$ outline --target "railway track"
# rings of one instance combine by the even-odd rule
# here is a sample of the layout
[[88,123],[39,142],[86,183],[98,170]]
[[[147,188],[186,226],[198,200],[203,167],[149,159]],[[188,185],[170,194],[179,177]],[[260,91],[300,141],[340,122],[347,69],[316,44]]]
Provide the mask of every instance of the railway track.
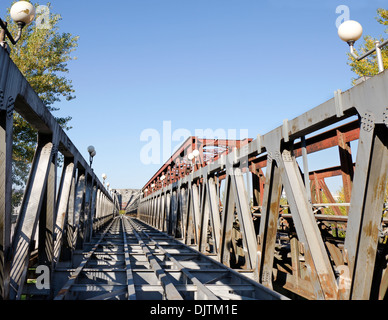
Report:
[[54,273],[54,300],[239,300],[243,299],[266,300],[286,299],[283,296],[269,289],[207,256],[155,229],[136,219],[121,215],[113,219],[105,229],[97,233],[83,251],[74,253],[72,268],[58,266]]

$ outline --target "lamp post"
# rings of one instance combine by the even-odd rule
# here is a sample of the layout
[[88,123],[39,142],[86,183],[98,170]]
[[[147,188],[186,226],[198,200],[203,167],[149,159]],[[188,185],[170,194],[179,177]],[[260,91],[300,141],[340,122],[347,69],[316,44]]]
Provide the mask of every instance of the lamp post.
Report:
[[89,159],[90,167],[92,167],[92,165],[93,159],[96,154],[96,152],[95,147],[91,145],[91,146],[88,147],[87,150],[89,154]]
[[104,172],[102,175],[103,183],[104,187],[105,185],[105,181],[107,177],[107,176]]
[[190,164],[190,170],[193,174],[194,170],[193,161],[194,157],[193,153],[189,153],[187,156],[187,158]]
[[20,40],[22,33],[23,28],[34,20],[35,16],[35,7],[30,3],[26,1],[18,1],[11,7],[10,14],[12,19],[18,26],[18,33],[15,39],[7,28],[7,23],[0,18],[0,46],[7,48],[7,43],[5,42],[6,36],[10,41],[14,45]]
[[363,29],[360,23],[356,21],[352,20],[348,20],[341,24],[338,29],[338,35],[340,39],[348,43],[350,49],[350,53],[358,62],[373,53],[376,52],[377,61],[379,73],[384,71],[383,58],[382,60],[381,48],[388,44],[388,40],[383,41],[381,44],[379,40],[375,41],[375,47],[367,52],[360,56],[357,56],[354,50],[354,44],[362,35]]
[[[194,158],[197,158],[201,155],[200,154],[199,150],[196,149],[192,151],[192,154]],[[202,162],[201,158],[199,158],[200,159],[200,163],[199,164],[201,168],[202,166]],[[197,165],[197,160],[195,159],[195,165]]]

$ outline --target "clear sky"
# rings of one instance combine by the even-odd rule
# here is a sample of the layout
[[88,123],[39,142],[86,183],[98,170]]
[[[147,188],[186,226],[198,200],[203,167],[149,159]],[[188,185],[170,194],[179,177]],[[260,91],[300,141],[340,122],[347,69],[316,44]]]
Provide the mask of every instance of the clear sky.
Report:
[[[347,90],[354,75],[347,64],[348,46],[337,37],[337,6],[346,5],[349,9],[350,19],[359,21],[363,25],[364,33],[374,36],[384,35],[384,28],[375,21],[377,7],[387,7],[385,0],[344,1],[286,0],[152,0],[100,1],[51,0],[52,11],[63,15],[59,30],[80,36],[79,46],[73,55],[79,58],[69,64],[70,71],[67,76],[72,80],[77,98],[69,102],[64,100],[56,105],[62,109],[54,115],[71,115],[73,128],[67,134],[87,160],[87,146],[93,144],[97,152],[93,166],[99,177],[105,172],[112,188],[141,188],[163,163],[145,165],[140,158],[141,151],[147,143],[139,138],[147,128],[159,132],[163,141],[163,121],[170,121],[172,133],[181,128],[194,134],[196,129],[248,130],[250,138],[265,133],[279,126],[285,118],[291,119],[333,97],[333,92],[338,89]],[[183,141],[173,142],[173,148]],[[47,2],[39,0],[39,4],[43,5]]]

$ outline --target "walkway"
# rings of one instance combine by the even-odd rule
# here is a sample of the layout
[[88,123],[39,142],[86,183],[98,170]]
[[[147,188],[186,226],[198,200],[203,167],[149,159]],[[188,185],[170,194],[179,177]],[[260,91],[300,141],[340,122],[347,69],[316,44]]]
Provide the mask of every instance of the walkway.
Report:
[[107,227],[94,236],[83,252],[75,252],[73,259],[74,268],[57,267],[54,276],[55,283],[64,279],[69,279],[61,288],[57,288],[55,295],[55,300],[69,299],[74,300],[202,300],[210,299],[215,300],[266,299],[284,299],[281,295],[266,288],[260,284],[204,255],[159,231],[135,219],[121,215],[113,219]]

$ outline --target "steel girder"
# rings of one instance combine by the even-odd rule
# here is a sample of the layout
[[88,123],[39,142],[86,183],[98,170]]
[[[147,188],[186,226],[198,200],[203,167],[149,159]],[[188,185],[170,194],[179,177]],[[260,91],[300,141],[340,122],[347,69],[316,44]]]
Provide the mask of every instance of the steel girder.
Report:
[[[383,299],[386,295],[388,285],[387,260],[387,219],[383,214],[388,171],[388,70],[376,76],[344,92],[336,91],[333,98],[291,120],[284,120],[283,125],[224,155],[196,170],[189,170],[176,181],[154,189],[151,194],[145,194],[140,201],[138,217],[145,222],[180,239],[187,244],[195,245],[201,253],[214,254],[217,259],[227,265],[236,264],[234,257],[239,250],[244,262],[239,266],[252,271],[252,277],[271,289],[279,278],[285,278],[284,289],[309,299]],[[340,165],[309,171],[308,155],[332,147],[338,147]],[[345,203],[336,203],[324,179],[336,175],[342,175]],[[346,235],[340,237],[324,231],[331,223],[342,224]],[[356,160],[353,164],[350,141],[358,142]],[[289,232],[285,242],[279,227],[286,223]],[[279,260],[279,246],[287,247],[286,256]],[[245,184],[242,175],[252,173],[252,183]],[[322,214],[324,207],[333,208],[334,216]],[[282,194],[286,199],[287,205],[281,205]],[[186,196],[181,198],[176,196],[182,193]],[[221,181],[223,185],[223,197],[221,193]],[[298,156],[304,165],[299,165]],[[340,212],[341,206],[347,210]],[[285,265],[279,266],[281,259]]]
[[[192,136],[187,139],[162,166],[144,186],[142,190],[148,190],[148,194],[152,193],[152,189],[157,190],[167,185],[177,181],[192,170],[197,170],[200,168],[205,166],[209,161],[213,161],[219,158],[223,154],[227,154],[236,148],[239,148],[253,140],[251,139],[236,140],[218,139],[204,139]],[[196,158],[194,163],[181,155],[187,155],[194,150],[199,150],[198,160]],[[161,180],[162,175],[165,175],[165,180]],[[154,188],[150,187],[155,184]]]

